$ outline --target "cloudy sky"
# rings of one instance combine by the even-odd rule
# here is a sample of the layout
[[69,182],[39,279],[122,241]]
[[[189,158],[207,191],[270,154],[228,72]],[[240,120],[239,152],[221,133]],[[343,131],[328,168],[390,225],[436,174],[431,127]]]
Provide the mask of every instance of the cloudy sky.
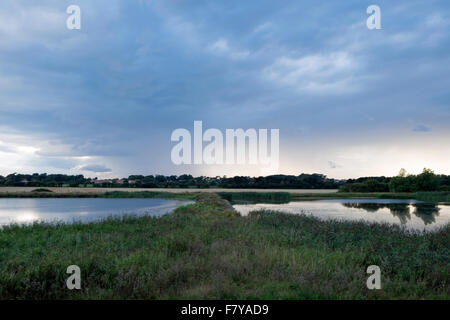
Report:
[[[437,172],[450,174],[450,4],[448,0],[292,1],[256,0],[243,1],[183,0],[146,1],[112,0],[1,0],[0,5],[0,174],[44,172],[104,177],[126,176],[130,174],[259,175],[259,166],[243,166],[173,165],[169,156],[174,143],[170,141],[171,132],[179,127],[193,131],[193,120],[202,120],[204,128],[276,128],[280,130],[280,173],[292,174],[320,172],[336,178],[375,175],[395,175],[402,167],[413,174],[428,166]],[[368,30],[366,7],[375,3],[381,7],[381,30]],[[68,30],[66,8],[73,3],[81,8],[81,30]]]

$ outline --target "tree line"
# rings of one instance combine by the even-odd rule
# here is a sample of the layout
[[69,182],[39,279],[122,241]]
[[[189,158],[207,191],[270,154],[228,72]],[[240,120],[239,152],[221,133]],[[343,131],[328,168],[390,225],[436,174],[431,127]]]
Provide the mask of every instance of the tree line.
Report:
[[0,175],[0,186],[22,186],[45,187],[113,187],[165,188],[254,188],[261,189],[276,188],[287,189],[291,188],[296,189],[337,189],[345,182],[343,181],[327,178],[324,174],[301,174],[297,176],[291,175],[274,175],[263,177],[253,177],[241,176],[229,177],[223,176],[209,177],[203,176],[195,177],[186,174],[178,176],[174,175],[169,176],[159,175],[131,175],[127,178],[119,179],[109,179],[103,180],[86,178],[82,175],[45,174],[19,174],[15,173],[4,177]]
[[429,169],[424,169],[422,173],[417,175],[407,174],[403,168],[396,177],[363,177],[356,179],[339,180],[329,178],[322,174],[276,175],[261,177],[236,176],[232,177],[222,176],[210,177],[202,176],[196,177],[186,174],[178,176],[174,175],[167,176],[163,175],[131,175],[127,178],[101,180],[97,178],[86,178],[82,175],[48,174],[19,174],[15,173],[5,176],[0,176],[0,186],[61,187],[110,187],[161,188],[240,188],[247,189],[251,188],[258,189],[338,189],[342,192],[406,192],[429,191],[450,191],[450,175],[438,175]]
[[345,184],[341,185],[339,189],[342,192],[407,192],[430,191],[450,191],[450,175],[437,175],[430,169],[424,168],[422,173],[416,175],[407,173],[405,169],[401,169],[398,175],[394,177],[366,177],[355,179],[348,179]]

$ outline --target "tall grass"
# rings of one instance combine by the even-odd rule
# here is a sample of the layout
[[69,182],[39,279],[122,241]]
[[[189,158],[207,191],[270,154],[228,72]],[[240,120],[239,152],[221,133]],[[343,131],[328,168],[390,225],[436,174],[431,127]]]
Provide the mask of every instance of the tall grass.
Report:
[[[266,202],[283,203],[295,200],[309,199],[338,198],[369,198],[414,199],[432,202],[450,202],[450,192],[445,191],[439,192],[396,193],[349,193],[345,192],[315,193],[299,193],[277,192],[220,192],[219,195],[223,198],[231,202],[247,201],[254,202]],[[194,199],[197,193],[185,192],[187,193],[177,193],[153,191],[111,191],[100,193],[89,193],[81,192],[59,193],[44,189],[36,189],[31,192],[0,192],[0,198],[169,198]]]
[[448,192],[417,192],[416,195],[416,199],[423,201],[432,202],[449,202],[450,204],[450,192],[446,191]]
[[32,192],[52,192],[51,190],[44,188],[39,188],[32,190]]
[[347,199],[350,198],[363,198],[386,199],[414,199],[422,201],[435,202],[450,202],[450,192],[440,191],[442,192],[422,192],[400,193],[391,192],[385,193],[358,193],[342,192],[332,193],[310,194],[292,194],[291,197],[292,200],[301,199],[310,199],[333,198]]
[[[98,223],[69,225],[37,223],[30,226],[11,225],[0,230],[0,299],[256,299],[416,299],[449,298],[449,285],[450,229],[448,225],[435,233],[418,234],[406,231],[397,226],[373,225],[357,222],[321,221],[312,217],[262,211],[243,217],[236,213],[227,201],[213,194],[199,194],[196,203],[179,208],[172,214],[157,218],[128,216],[120,218],[111,218]],[[380,266],[382,274],[382,290],[367,290],[366,285],[366,267],[373,264]],[[65,286],[67,266],[77,264],[82,271],[82,289],[70,291]]]
[[133,192],[123,191],[112,191],[100,193],[79,193],[75,192],[67,193],[55,193],[50,190],[42,191],[46,189],[38,189],[31,192],[22,192],[0,193],[0,198],[159,198],[182,199],[187,199],[191,200],[195,199],[196,195],[195,193],[179,193],[144,191]]
[[99,195],[99,197],[108,198],[156,198],[185,199],[194,200],[198,195],[194,193],[176,193],[164,192],[142,191],[138,192],[116,191],[107,192]]
[[286,192],[220,192],[219,195],[223,198],[231,202],[245,201],[254,202],[262,201],[265,202],[269,202],[282,203],[289,202],[292,198],[291,194]]

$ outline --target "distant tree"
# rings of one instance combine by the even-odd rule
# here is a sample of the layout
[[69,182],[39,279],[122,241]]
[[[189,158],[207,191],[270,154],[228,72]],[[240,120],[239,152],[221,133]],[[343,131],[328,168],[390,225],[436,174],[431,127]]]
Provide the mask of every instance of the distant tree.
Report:
[[390,191],[395,192],[405,192],[428,191],[435,191],[439,190],[440,182],[440,178],[434,174],[432,170],[424,168],[423,172],[418,175],[403,175],[404,172],[401,171],[397,177],[392,178],[389,183],[389,187]]
[[365,182],[369,190],[369,192],[388,192],[389,190],[388,184],[383,182],[380,182],[374,179],[370,179]]
[[416,180],[417,190],[420,191],[435,191],[439,190],[440,182],[440,181],[439,177],[435,175],[433,171],[430,169],[424,168],[422,173],[416,176]]
[[347,183],[340,187],[339,191],[344,192],[388,192],[389,190],[388,183],[384,182],[381,182],[375,179],[368,179],[361,182],[359,182]]

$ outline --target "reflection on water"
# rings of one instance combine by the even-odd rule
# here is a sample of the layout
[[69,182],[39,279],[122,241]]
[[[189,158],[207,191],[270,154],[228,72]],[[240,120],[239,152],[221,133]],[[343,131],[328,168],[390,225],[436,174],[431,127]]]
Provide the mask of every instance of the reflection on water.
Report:
[[402,225],[409,229],[422,230],[433,230],[450,222],[450,206],[446,205],[419,202],[414,200],[365,199],[337,199],[333,200],[297,201],[283,204],[237,204],[233,206],[243,215],[247,214],[251,211],[261,209],[282,211],[297,214],[309,214],[324,219],[361,220],[372,222],[398,224]]
[[90,198],[51,199],[13,198],[10,199],[4,198],[0,200],[0,226],[15,223],[23,224],[30,223],[37,221],[70,223],[74,221],[86,222],[90,222],[113,216],[117,216],[126,214],[160,216],[172,212],[175,208],[193,202],[191,201],[186,201],[163,199],[112,199]]
[[436,204],[428,203],[415,203],[413,204],[405,203],[342,203],[342,205],[348,208],[355,208],[362,209],[368,212],[376,212],[381,209],[385,208],[389,210],[391,214],[399,219],[401,224],[406,224],[411,218],[411,212],[418,217],[423,221],[425,225],[431,224],[435,222],[435,216],[439,215],[440,208]]
[[28,213],[26,212],[18,214],[15,220],[19,223],[29,223],[40,220],[39,219],[39,216],[33,213]]

